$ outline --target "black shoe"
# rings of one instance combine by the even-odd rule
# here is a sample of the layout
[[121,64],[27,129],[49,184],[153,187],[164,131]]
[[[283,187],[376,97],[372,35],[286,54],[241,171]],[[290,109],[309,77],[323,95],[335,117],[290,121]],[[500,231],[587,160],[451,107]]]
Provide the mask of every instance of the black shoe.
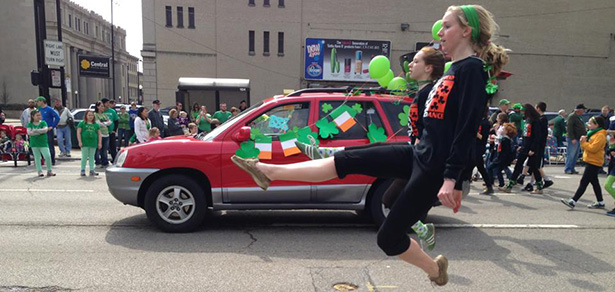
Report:
[[573,169],[572,174],[579,174],[579,172],[575,170],[574,171]]
[[530,192],[534,190],[532,189],[534,189],[532,184],[530,183],[528,183],[524,188],[524,190]]
[[553,181],[549,180],[545,180],[544,183],[544,184],[543,188],[547,188],[553,185],[554,184]]
[[525,175],[521,175],[517,180],[516,182],[518,183],[516,184],[523,185],[524,181],[524,179]]
[[607,173],[603,170],[605,169],[600,169],[598,172],[598,174],[605,174]]

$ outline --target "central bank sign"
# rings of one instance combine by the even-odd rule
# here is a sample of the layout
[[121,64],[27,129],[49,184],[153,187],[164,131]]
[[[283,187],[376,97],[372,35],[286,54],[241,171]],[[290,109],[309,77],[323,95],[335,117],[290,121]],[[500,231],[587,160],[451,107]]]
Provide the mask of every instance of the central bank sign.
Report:
[[106,56],[78,55],[79,65],[79,73],[81,77],[87,77],[110,78],[110,58]]

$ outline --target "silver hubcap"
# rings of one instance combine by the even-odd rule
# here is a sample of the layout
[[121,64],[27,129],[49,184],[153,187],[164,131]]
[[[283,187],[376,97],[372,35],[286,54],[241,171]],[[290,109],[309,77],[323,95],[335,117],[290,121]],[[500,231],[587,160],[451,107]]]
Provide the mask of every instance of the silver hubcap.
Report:
[[181,186],[169,186],[161,191],[157,197],[156,201],[157,203],[157,211],[159,216],[168,223],[175,224],[180,224],[185,222],[193,216],[195,208],[195,203],[193,194],[188,190]]

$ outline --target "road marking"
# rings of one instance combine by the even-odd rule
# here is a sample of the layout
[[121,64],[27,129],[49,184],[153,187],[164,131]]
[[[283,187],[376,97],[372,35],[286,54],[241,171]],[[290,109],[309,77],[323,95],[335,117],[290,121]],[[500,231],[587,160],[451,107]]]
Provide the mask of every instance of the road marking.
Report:
[[573,177],[567,176],[556,175],[552,177],[555,177],[553,178],[562,179],[569,179]]
[[441,228],[471,228],[494,229],[578,229],[583,227],[576,225],[554,224],[448,224],[444,223],[442,224],[435,224],[436,227]]
[[0,192],[58,192],[62,193],[64,192],[73,193],[77,193],[75,192],[81,193],[85,192],[92,193],[95,191],[93,190],[79,190],[59,189],[0,189]]

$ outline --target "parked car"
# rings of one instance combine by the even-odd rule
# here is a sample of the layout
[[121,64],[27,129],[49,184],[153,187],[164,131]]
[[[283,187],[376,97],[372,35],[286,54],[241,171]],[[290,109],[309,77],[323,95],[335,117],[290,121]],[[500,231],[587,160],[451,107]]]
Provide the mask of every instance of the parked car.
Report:
[[[399,116],[412,99],[381,93],[365,93],[349,96],[339,89],[304,89],[285,96],[272,97],[256,104],[205,135],[199,135],[193,138],[174,137],[124,148],[119,154],[113,166],[106,169],[106,179],[111,194],[122,203],[143,208],[151,222],[166,232],[185,232],[193,230],[202,224],[207,210],[299,209],[329,209],[367,211],[378,225],[382,223],[388,211],[382,204],[382,195],[392,181],[360,175],[350,175],[343,179],[334,179],[319,183],[310,183],[290,181],[274,181],[267,191],[262,191],[254,182],[250,176],[231,162],[230,158],[240,148],[240,144],[250,139],[251,129],[258,128],[261,133],[272,138],[272,159],[263,161],[274,163],[291,163],[307,161],[308,157],[300,153],[286,157],[278,136],[293,129],[308,126],[313,132],[317,132],[316,121],[329,115],[323,111],[323,105],[327,104],[335,108],[343,103],[363,109],[353,117],[358,124],[330,139],[319,139],[322,147],[333,147],[363,145],[369,143],[366,130],[371,123],[384,129],[389,142],[408,141],[407,127],[401,125]],[[275,116],[282,124],[270,123]]]

